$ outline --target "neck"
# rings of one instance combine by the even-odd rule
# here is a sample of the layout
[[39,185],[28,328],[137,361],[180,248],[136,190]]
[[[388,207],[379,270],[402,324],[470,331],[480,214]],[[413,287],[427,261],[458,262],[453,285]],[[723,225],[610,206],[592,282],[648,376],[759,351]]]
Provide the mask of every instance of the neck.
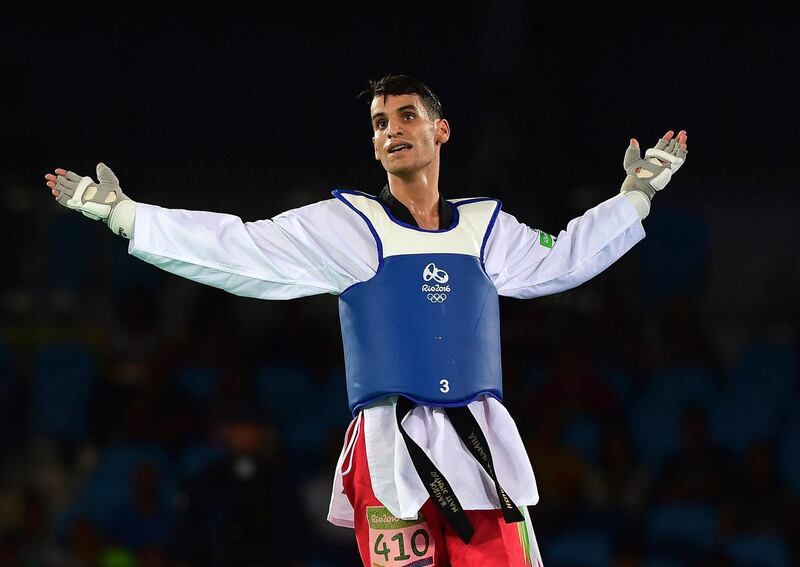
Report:
[[414,176],[404,177],[393,174],[388,174],[388,182],[390,190],[394,197],[405,205],[415,218],[427,220],[438,218],[439,193],[438,188],[438,163],[434,162],[426,169],[414,172]]

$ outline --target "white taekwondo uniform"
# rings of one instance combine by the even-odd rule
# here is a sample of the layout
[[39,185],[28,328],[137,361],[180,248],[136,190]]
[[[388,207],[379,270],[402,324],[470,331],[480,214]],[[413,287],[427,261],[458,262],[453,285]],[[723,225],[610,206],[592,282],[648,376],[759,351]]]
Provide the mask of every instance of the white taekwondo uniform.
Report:
[[[280,213],[270,219],[244,222],[233,214],[165,208],[137,202],[134,230],[127,250],[130,254],[174,274],[242,296],[264,299],[283,300],[326,293],[338,296],[350,286],[374,277],[379,266],[379,252],[369,225],[354,209],[335,197]],[[639,214],[625,196],[619,193],[571,220],[554,239],[500,209],[482,250],[484,268],[499,295],[522,299],[533,298],[571,289],[599,274],[646,236]],[[359,411],[347,432],[358,431],[358,423],[363,420],[367,456],[374,494],[392,514],[401,519],[414,519],[429,495],[418,476],[397,426],[393,398],[385,398]],[[464,509],[474,510],[500,507],[494,484],[473,456],[465,450],[441,407],[416,406],[402,423],[405,429],[450,482]],[[468,405],[483,430],[493,455],[497,479],[517,506],[535,505],[539,498],[531,463],[512,417],[498,400],[485,394]],[[339,526],[354,527],[353,509],[342,488],[342,470],[346,472],[355,436],[343,447],[334,477],[328,520]],[[407,230],[426,231],[400,222],[386,209],[388,221]],[[447,200],[454,206],[468,198]]]

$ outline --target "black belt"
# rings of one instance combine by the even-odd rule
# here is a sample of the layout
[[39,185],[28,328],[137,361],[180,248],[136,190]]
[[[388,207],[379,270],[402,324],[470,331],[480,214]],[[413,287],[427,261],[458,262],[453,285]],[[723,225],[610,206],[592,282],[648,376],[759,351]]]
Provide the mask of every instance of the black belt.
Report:
[[[411,411],[416,404],[404,396],[398,396],[396,407],[396,416],[398,427],[404,439],[413,464],[433,502],[453,529],[465,543],[469,543],[474,532],[474,528],[465,513],[450,484],[425,453],[407,433],[401,425],[402,418]],[[494,482],[504,518],[507,524],[524,520],[521,512],[499,484],[495,472],[492,456],[486,439],[476,419],[466,406],[444,408],[457,434],[466,448],[478,461]]]

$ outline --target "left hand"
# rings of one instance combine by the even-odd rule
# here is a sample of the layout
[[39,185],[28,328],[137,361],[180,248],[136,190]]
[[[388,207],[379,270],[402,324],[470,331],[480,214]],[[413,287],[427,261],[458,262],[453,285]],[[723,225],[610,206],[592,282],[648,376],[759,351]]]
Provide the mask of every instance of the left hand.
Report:
[[670,130],[658,142],[655,147],[646,150],[645,159],[641,158],[639,144],[635,138],[630,139],[630,145],[626,152],[623,163],[627,176],[622,185],[622,194],[632,190],[643,192],[650,200],[660,190],[665,187],[673,175],[685,161],[687,154],[687,133],[682,129],[673,140],[674,131]]

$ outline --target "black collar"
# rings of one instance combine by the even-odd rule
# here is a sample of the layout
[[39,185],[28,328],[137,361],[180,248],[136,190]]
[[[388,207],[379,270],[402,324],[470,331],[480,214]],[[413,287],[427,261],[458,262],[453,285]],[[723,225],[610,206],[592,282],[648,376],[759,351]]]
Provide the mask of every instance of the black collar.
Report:
[[[401,221],[416,227],[419,227],[418,223],[405,205],[394,196],[391,192],[388,184],[386,184],[380,194],[379,199],[387,205],[394,216]],[[453,206],[447,202],[439,190],[438,214],[439,216],[439,228],[440,230],[449,228],[453,220]]]

